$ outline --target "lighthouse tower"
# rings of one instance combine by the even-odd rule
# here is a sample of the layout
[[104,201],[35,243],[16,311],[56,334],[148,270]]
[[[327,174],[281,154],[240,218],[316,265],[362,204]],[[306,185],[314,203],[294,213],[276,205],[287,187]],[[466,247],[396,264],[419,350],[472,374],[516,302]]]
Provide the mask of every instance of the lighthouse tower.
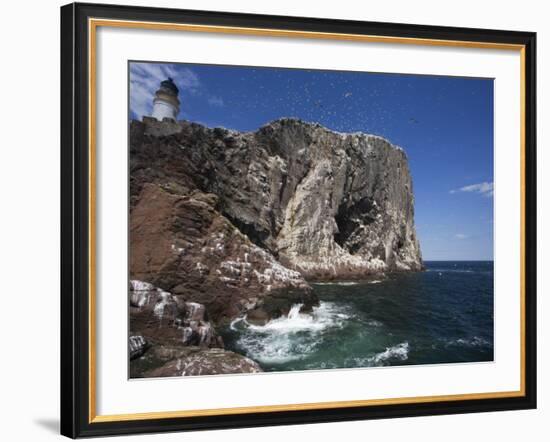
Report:
[[168,78],[160,83],[160,87],[156,92],[153,101],[153,109],[152,116],[161,122],[165,118],[176,120],[180,107],[180,102],[178,98],[179,91],[171,78]]

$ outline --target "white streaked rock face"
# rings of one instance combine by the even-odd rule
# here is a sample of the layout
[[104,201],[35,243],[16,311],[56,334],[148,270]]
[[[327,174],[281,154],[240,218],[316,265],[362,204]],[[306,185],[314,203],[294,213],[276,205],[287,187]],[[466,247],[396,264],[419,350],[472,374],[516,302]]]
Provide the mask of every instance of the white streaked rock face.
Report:
[[187,302],[180,297],[156,287],[149,283],[137,280],[131,280],[129,293],[130,303],[130,329],[129,344],[131,359],[143,354],[147,348],[149,343],[192,345],[202,347],[223,347],[223,342],[209,321],[204,305],[194,302]]
[[[359,133],[337,134],[317,125],[311,125],[295,120],[274,121],[261,130],[270,133],[291,133],[292,136],[277,135],[278,148],[287,155],[278,154],[277,158],[282,161],[281,170],[297,170],[296,164],[305,164],[296,178],[285,180],[295,182],[286,202],[280,200],[276,207],[284,207],[280,215],[280,229],[272,231],[271,248],[277,251],[281,262],[311,279],[348,278],[389,271],[413,271],[422,269],[421,255],[414,225],[414,199],[406,152],[381,137]],[[293,148],[297,152],[298,158],[292,155]]]
[[[414,226],[414,200],[412,180],[405,151],[381,137],[359,133],[345,134],[333,132],[319,125],[292,119],[275,120],[254,132],[241,133],[220,128],[211,129],[195,123],[145,119],[131,124],[130,137],[130,273],[134,279],[146,281],[186,301],[204,304],[213,324],[227,323],[251,311],[262,321],[287,314],[293,304],[304,304],[304,309],[311,309],[318,301],[307,280],[360,279],[367,275],[395,271],[416,271],[422,268],[421,254]],[[161,297],[154,312],[162,321],[171,318],[172,305]],[[131,298],[131,305],[148,304],[148,291],[146,286]],[[188,339],[191,333],[182,330],[183,339]]]
[[147,350],[148,344],[144,337],[140,335],[130,335],[129,338],[129,356],[131,360],[132,360],[142,355]]
[[345,134],[333,132],[319,125],[292,119],[281,119],[268,124],[255,132],[241,133],[220,128],[211,129],[195,123],[144,118],[143,122],[132,121],[130,132],[130,329],[130,355],[137,355],[130,365],[132,376],[176,376],[260,371],[260,367],[252,360],[225,350],[214,328],[246,316],[251,323],[262,325],[275,318],[296,316],[317,306],[319,301],[307,280],[358,279],[375,273],[422,270],[422,261],[414,223],[414,199],[411,176],[405,151],[381,137],[359,133]]
[[[132,377],[161,377],[184,376],[210,375],[221,374],[254,373],[263,372],[258,363],[242,355],[222,349],[216,348],[184,347],[167,347],[155,347],[144,355],[138,363],[131,367]],[[147,367],[147,371],[140,371],[140,363]]]
[[414,199],[412,191],[412,184],[405,153],[382,138],[360,134],[342,135],[335,140],[327,132],[317,144],[325,143],[321,158],[312,166],[298,184],[285,209],[282,227],[275,240],[282,262],[310,278],[321,279],[351,277],[388,271],[420,270],[422,265],[420,250],[414,227]]
[[[407,157],[403,149],[378,136],[359,133],[344,134],[331,131],[321,126],[294,119],[282,119],[269,123],[255,132],[240,133],[219,128],[213,129],[183,121],[179,123],[180,132],[175,134],[173,125],[166,123],[166,134],[162,133],[162,123],[155,123],[156,135],[148,142],[162,146],[178,146],[170,156],[171,167],[179,161],[188,169],[201,191],[213,193],[219,198],[219,206],[223,215],[246,236],[288,270],[294,270],[309,279],[360,278],[366,274],[393,271],[416,271],[422,268],[421,253],[414,226],[414,195]],[[167,177],[178,183],[188,180],[184,175]],[[220,238],[214,247],[223,249],[226,239]],[[231,283],[236,275],[224,274],[225,282]],[[143,132],[150,133],[146,122]]]

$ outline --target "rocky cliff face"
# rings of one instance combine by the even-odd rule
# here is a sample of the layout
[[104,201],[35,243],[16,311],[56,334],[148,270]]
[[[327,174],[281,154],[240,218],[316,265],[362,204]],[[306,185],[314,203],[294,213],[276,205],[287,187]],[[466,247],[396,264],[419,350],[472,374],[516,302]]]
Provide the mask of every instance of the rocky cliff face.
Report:
[[146,282],[131,279],[129,290],[130,326],[129,344],[130,374],[132,378],[141,377],[159,377],[240,373],[249,373],[262,371],[257,363],[239,354],[223,349],[224,345],[222,338],[218,335],[208,316],[204,305],[194,302],[185,301],[182,296],[176,296]]
[[[321,126],[292,119],[277,120],[253,132],[243,133],[217,128],[213,129],[185,121],[163,122],[145,118],[143,122],[132,121],[130,131],[130,279],[150,283],[179,303],[179,318],[185,317],[185,303],[198,303],[204,307],[213,326],[247,314],[251,320],[262,322],[287,313],[294,304],[302,304],[305,311],[318,303],[306,280],[363,278],[371,274],[393,271],[416,271],[423,267],[414,225],[414,200],[406,153],[382,138],[359,133],[343,134],[333,132]],[[152,307],[136,309],[134,323],[140,332],[134,340],[134,354],[139,355],[147,351],[147,343],[156,337],[147,334],[147,317],[161,301],[156,294]],[[181,339],[180,324],[164,331],[167,342]],[[224,347],[215,336],[211,336],[207,348]]]
[[154,183],[166,192],[192,199],[191,192],[212,195],[210,204],[231,227],[235,227],[250,242],[269,253],[282,264],[309,279],[351,278],[377,272],[419,270],[423,264],[414,226],[414,201],[411,178],[405,152],[382,138],[359,133],[339,134],[318,125],[291,119],[282,119],[271,123],[252,133],[240,133],[217,128],[211,129],[184,121],[177,123],[146,121],[132,123],[131,188],[133,204],[139,204],[141,193],[146,183]]
[[184,189],[173,190],[169,187],[178,185],[173,182],[165,184],[147,182],[142,187],[130,217],[130,272],[133,279],[149,282],[183,300],[204,304],[214,322],[227,322],[250,310],[261,307],[272,312],[271,317],[276,317],[287,312],[293,304],[301,303],[307,308],[317,303],[317,299],[301,274],[282,265],[267,251],[254,244],[225,217],[219,212],[217,196],[196,190]]

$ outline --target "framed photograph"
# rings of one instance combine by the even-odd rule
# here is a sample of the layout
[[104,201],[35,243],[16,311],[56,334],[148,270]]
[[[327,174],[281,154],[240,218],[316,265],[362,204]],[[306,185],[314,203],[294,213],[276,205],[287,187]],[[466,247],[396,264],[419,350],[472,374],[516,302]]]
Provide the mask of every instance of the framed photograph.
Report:
[[535,78],[535,33],[72,3],[61,8],[61,351],[61,433],[73,437],[288,424],[536,408],[536,273]]

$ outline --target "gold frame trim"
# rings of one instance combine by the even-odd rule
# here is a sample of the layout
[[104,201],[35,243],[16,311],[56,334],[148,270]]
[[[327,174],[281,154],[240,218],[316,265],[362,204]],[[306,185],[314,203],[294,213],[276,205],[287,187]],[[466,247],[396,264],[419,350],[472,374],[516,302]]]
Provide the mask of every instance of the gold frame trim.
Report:
[[[89,258],[89,405],[88,422],[93,423],[206,416],[233,415],[252,413],[265,413],[285,411],[314,410],[382,405],[411,404],[434,402],[522,397],[526,394],[525,347],[526,330],[525,317],[526,311],[525,300],[526,296],[525,287],[525,200],[526,188],[525,175],[526,123],[525,118],[526,98],[525,59],[526,46],[521,44],[503,44],[499,43],[366,35],[256,28],[133,21],[89,18],[88,22],[89,48],[89,147]],[[520,229],[520,390],[512,391],[394,398],[328,402],[207,409],[104,415],[96,415],[96,285],[95,281],[96,269],[96,58],[96,31],[99,26],[108,27],[228,34],[317,39],[378,43],[487,49],[519,51],[520,55],[520,201],[521,216]]]

